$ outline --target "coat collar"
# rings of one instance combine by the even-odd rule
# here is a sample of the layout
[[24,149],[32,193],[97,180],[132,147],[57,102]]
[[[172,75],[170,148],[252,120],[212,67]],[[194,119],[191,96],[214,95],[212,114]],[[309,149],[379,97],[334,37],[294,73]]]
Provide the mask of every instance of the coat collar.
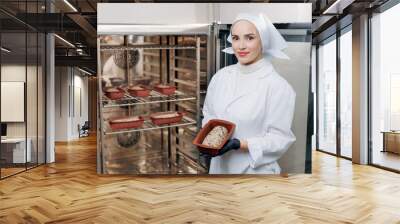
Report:
[[231,96],[226,104],[225,110],[233,103],[239,99],[249,94],[259,91],[259,87],[260,88],[264,87],[263,82],[258,81],[259,79],[264,78],[271,74],[274,69],[271,63],[266,59],[264,58],[250,65],[242,65],[238,63],[236,65],[237,71],[233,74],[237,77],[231,77],[235,82],[237,86],[241,84],[237,82],[242,78],[248,78],[253,80],[251,82],[252,86],[243,86],[244,90],[239,93],[235,92],[235,85],[230,86],[230,91]]
[[238,62],[236,65],[236,67],[238,71],[238,75],[243,76],[247,76],[247,75],[252,78],[263,78],[270,74],[273,69],[273,67],[270,61],[264,58],[262,58],[256,62],[249,65],[243,65]]

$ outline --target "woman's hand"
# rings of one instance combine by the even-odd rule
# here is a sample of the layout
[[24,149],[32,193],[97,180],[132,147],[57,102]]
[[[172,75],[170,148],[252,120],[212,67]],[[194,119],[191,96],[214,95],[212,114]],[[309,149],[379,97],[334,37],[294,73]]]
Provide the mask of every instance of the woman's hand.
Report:
[[240,140],[240,149],[245,152],[249,151],[248,150],[248,144],[246,140]]
[[229,139],[225,144],[218,152],[219,153],[215,155],[211,155],[209,154],[204,152],[200,152],[200,155],[203,156],[211,157],[220,156],[232,150],[236,150],[240,149],[247,152],[248,150],[247,140],[241,140],[234,138],[233,139]]
[[241,144],[240,140],[239,139],[233,138],[234,139],[229,139],[221,149],[219,150],[217,155],[215,156],[220,156],[232,150],[236,150],[240,148]]

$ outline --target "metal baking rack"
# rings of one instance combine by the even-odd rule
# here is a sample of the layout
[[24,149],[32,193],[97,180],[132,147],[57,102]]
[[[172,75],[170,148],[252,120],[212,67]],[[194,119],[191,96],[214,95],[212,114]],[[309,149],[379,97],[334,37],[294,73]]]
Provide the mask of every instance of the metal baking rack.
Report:
[[[186,132],[192,137],[200,127],[200,88],[206,84],[208,70],[201,70],[201,61],[207,61],[207,57],[201,57],[201,52],[205,52],[209,38],[202,41],[200,35],[194,35],[189,44],[178,41],[172,41],[173,38],[177,39],[185,35],[169,36],[161,36],[150,44],[146,39],[151,39],[152,36],[144,37],[144,43],[140,44],[129,44],[125,41],[124,45],[107,45],[100,43],[100,38],[98,38],[98,87],[99,91],[98,98],[99,119],[98,125],[99,129],[98,134],[98,160],[99,164],[98,169],[98,173],[109,173],[109,154],[115,152],[109,147],[113,147],[108,141],[119,138],[118,134],[131,133],[153,130],[158,130],[159,134],[155,131],[147,134],[154,134],[156,140],[161,142],[160,148],[167,151],[167,165],[170,167],[179,162],[181,158],[196,164],[196,169],[201,170],[201,165],[193,155],[185,154],[184,150],[187,142],[183,137]],[[116,100],[111,100],[104,95],[102,86],[103,68],[102,57],[109,57],[110,53],[114,54],[120,51],[133,51],[136,50],[141,50],[141,62],[143,65],[142,72],[144,76],[154,79],[161,83],[173,85],[177,88],[175,94],[169,95],[164,95],[152,89],[148,97],[139,97],[131,96],[126,90],[123,98]],[[146,119],[140,128],[136,128],[113,130],[109,127],[108,120],[104,118],[114,112],[126,111],[130,115],[136,111],[135,105],[158,104],[159,102],[161,111],[182,111],[182,109],[189,114],[182,117],[181,122],[161,125],[156,125],[150,120]],[[137,73],[129,73],[130,67],[128,60],[128,56],[126,56],[127,63],[127,68],[124,67],[127,84],[132,84],[132,77]],[[151,110],[151,108],[144,107],[145,110]],[[128,38],[125,34],[124,40]],[[124,173],[125,169],[120,171]]]
[[185,101],[192,100],[196,100],[196,97],[187,95],[182,92],[178,91],[175,91],[175,93],[171,95],[164,95],[155,91],[153,89],[148,97],[135,97],[130,95],[129,93],[125,93],[124,97],[118,100],[112,100],[103,95],[102,104],[104,108],[116,107],[125,106],[130,106],[148,104],[156,103],[171,102]]
[[186,126],[196,124],[196,121],[188,117],[184,116],[180,122],[170,124],[162,125],[156,125],[151,122],[152,121],[146,120],[145,120],[142,128],[122,129],[124,130],[113,131],[110,129],[105,129],[104,131],[104,135],[109,135],[127,133],[141,131],[146,131],[160,129],[166,128],[177,127]]
[[197,49],[197,47],[192,45],[165,45],[147,44],[135,44],[137,45],[122,46],[108,45],[104,45],[100,46],[100,51],[116,51],[127,50],[146,49],[195,49],[193,50]]

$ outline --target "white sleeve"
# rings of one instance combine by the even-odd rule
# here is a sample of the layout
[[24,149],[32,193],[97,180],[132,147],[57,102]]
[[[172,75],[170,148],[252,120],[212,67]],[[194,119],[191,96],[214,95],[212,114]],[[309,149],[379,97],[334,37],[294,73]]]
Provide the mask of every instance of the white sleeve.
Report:
[[207,122],[212,119],[216,118],[216,115],[214,111],[213,101],[214,99],[216,80],[216,75],[214,75],[209,84],[206,95],[204,103],[202,112],[204,117],[203,118],[202,123],[202,127],[204,127]]
[[288,84],[281,87],[275,87],[271,94],[267,99],[266,128],[262,137],[255,137],[247,139],[248,145],[250,167],[255,168],[261,165],[277,161],[287,150],[296,139],[296,138],[291,130],[291,126],[294,112],[296,95],[291,86]]

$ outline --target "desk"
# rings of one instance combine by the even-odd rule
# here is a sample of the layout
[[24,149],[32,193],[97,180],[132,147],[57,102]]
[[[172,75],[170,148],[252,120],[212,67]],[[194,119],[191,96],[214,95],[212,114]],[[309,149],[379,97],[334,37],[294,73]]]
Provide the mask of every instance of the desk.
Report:
[[[1,148],[2,152],[1,153],[2,159],[6,159],[6,163],[20,163],[31,162],[31,145],[32,143],[30,138],[27,138],[27,143],[28,141],[26,153],[25,150],[25,138],[4,138],[6,139],[1,139]],[[24,160],[27,158],[27,161]]]
[[385,131],[387,132],[380,132],[383,133],[383,151],[381,152],[390,152],[398,154],[400,154],[400,133],[399,131],[395,132],[389,131]]

